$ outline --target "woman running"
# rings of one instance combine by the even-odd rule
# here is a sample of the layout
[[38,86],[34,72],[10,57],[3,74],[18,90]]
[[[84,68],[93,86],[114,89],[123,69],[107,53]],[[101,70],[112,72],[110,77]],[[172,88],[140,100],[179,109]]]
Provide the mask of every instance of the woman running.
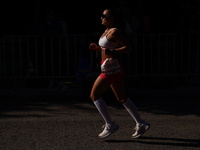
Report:
[[99,112],[105,121],[104,130],[99,134],[99,138],[105,138],[107,137],[119,129],[119,125],[118,125],[112,120],[110,115],[107,109],[107,105],[101,97],[104,91],[110,87],[114,93],[118,101],[123,105],[133,118],[136,123],[135,131],[132,135],[132,138],[138,138],[147,131],[150,126],[150,124],[141,119],[136,107],[132,100],[128,96],[125,90],[124,81],[124,69],[121,63],[119,62],[118,58],[118,54],[130,52],[132,48],[129,43],[125,39],[121,31],[117,25],[117,17],[119,17],[118,12],[113,9],[105,9],[101,17],[102,24],[106,27],[105,31],[102,35],[99,40],[99,44],[92,43],[89,45],[89,49],[101,52],[101,74],[97,78],[93,85],[90,96]]

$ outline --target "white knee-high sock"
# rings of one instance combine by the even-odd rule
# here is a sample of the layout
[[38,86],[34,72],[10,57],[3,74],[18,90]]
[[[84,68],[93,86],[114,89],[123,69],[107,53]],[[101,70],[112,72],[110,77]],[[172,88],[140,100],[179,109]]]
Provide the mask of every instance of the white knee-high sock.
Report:
[[136,124],[141,124],[143,121],[140,116],[135,105],[131,99],[129,97],[125,103],[123,103],[123,105],[129,113],[133,118],[135,120]]
[[110,124],[112,124],[112,121],[110,115],[108,111],[107,106],[102,98],[98,98],[100,99],[94,101],[94,103],[99,112],[103,118],[107,125]]

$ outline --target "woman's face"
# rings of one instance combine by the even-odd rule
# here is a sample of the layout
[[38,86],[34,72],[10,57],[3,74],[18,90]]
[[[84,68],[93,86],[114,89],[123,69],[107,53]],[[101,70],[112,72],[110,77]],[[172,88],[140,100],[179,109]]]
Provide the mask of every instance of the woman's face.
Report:
[[108,11],[107,9],[103,11],[103,13],[101,17],[102,25],[109,26],[112,22],[113,18],[111,15],[110,17],[109,10]]

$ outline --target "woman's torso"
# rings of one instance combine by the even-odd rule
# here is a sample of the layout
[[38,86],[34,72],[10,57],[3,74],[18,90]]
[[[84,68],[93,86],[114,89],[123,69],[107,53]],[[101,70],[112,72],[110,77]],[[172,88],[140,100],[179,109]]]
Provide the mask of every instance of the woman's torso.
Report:
[[[119,47],[120,45],[118,42],[114,41],[112,41],[110,40],[112,35],[110,34],[112,34],[111,31],[115,32],[115,29],[117,28],[111,28],[109,31],[105,32],[104,33],[100,38],[99,41],[99,46],[103,48],[114,49]],[[112,58],[116,57],[116,55],[110,54],[106,54],[105,51],[101,51],[101,56],[102,60],[105,60],[107,58]]]

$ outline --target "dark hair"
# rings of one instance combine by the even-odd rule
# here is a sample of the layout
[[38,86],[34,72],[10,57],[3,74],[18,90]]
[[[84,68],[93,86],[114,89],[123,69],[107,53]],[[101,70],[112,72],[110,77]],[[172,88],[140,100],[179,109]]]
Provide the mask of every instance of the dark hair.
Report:
[[115,8],[107,8],[103,10],[108,10],[110,15],[110,16],[114,17],[114,19],[116,27],[122,30],[123,28],[124,19],[120,10],[121,9]]

